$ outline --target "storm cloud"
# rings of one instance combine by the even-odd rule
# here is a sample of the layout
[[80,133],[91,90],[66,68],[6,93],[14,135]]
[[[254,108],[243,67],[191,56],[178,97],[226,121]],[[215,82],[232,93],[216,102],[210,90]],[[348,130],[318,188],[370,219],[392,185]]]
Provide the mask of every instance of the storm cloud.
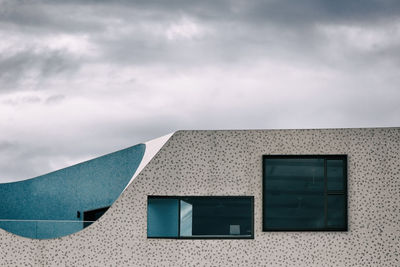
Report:
[[185,0],[109,1],[28,1],[0,1],[0,182],[25,179],[142,142],[181,129],[211,129],[373,127],[400,126],[400,1],[326,1],[319,0],[297,1],[189,1]]

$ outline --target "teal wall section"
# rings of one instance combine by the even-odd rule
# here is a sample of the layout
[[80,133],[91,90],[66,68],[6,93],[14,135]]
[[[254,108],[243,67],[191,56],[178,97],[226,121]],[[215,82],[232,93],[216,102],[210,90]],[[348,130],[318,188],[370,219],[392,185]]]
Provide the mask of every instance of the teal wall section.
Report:
[[[145,151],[145,144],[140,144],[135,146],[66,168],[27,180],[10,183],[0,184],[0,227],[12,233],[26,237],[43,239],[54,238],[67,235],[83,229],[83,212],[109,206],[118,198],[132,177],[140,163]],[[79,210],[80,218],[76,215]]]

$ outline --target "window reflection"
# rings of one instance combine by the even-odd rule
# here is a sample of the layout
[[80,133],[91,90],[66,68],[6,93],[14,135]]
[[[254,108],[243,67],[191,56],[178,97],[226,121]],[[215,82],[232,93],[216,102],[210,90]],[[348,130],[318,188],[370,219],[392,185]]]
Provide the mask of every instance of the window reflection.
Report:
[[266,155],[263,159],[264,170],[263,185],[264,189],[263,218],[263,229],[268,231],[281,230],[347,230],[346,172],[346,156],[342,155],[334,156],[302,156],[288,155],[284,156]]
[[193,214],[193,205],[187,202],[182,200],[181,203],[181,211],[180,216],[181,221],[180,226],[181,226],[180,231],[181,236],[192,236]]
[[[158,197],[148,196],[148,237],[166,237],[189,238],[252,238],[253,234],[253,197]],[[174,222],[176,216],[169,216],[169,206],[166,204],[174,201],[179,201],[179,206],[174,205],[174,215],[179,208],[179,221]],[[175,235],[175,229],[179,223],[179,233]],[[154,203],[158,203],[156,210]],[[172,231],[174,235],[169,235]]]

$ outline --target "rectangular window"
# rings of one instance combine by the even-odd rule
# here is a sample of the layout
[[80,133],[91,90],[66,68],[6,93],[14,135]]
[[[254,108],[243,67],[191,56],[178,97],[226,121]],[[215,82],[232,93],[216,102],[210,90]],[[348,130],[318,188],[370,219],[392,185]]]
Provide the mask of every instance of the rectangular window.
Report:
[[215,196],[208,197],[202,196],[179,197],[161,196],[148,196],[148,201],[147,236],[150,238],[161,238],[200,239],[247,238],[253,238],[253,197]]
[[319,155],[313,156],[309,155],[305,156],[289,155],[277,156],[279,155],[263,155],[263,231],[347,231],[347,155],[329,155],[323,156]]

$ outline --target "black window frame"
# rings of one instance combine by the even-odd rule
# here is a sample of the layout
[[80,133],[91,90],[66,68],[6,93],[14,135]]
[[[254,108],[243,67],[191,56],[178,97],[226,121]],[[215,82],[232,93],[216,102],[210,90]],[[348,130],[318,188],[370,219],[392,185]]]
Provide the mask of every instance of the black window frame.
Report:
[[[177,237],[149,237],[147,234],[148,220],[147,222],[148,217],[146,215],[146,231],[147,239],[169,239],[190,240],[197,239],[204,240],[215,239],[213,240],[226,239],[254,239],[254,196],[192,196],[194,195],[188,196],[173,196],[151,195],[147,195],[147,201],[146,205],[148,205],[149,198],[158,199],[156,198],[163,199],[174,199],[178,200],[178,232]],[[245,199],[250,200],[251,208],[251,235],[239,235],[213,236],[180,236],[180,226],[181,222],[180,218],[181,210],[181,200],[184,200],[188,198],[204,198],[208,199],[212,198],[239,199]],[[146,206],[146,211],[148,210],[148,206]]]
[[[262,231],[265,232],[323,232],[327,231],[338,232],[348,232],[348,156],[345,154],[323,155],[278,155],[268,154],[262,156],[262,204]],[[265,181],[266,177],[265,168],[265,159],[324,159],[324,227],[322,228],[307,229],[297,228],[281,228],[267,229],[266,224],[265,213],[268,213],[265,209],[265,200],[266,196],[265,187]],[[344,195],[344,211],[345,223],[343,228],[336,227],[327,227],[327,217],[328,195]],[[343,193],[339,193],[340,190],[334,190],[330,193],[328,192],[327,183],[327,160],[343,160],[343,180]]]

